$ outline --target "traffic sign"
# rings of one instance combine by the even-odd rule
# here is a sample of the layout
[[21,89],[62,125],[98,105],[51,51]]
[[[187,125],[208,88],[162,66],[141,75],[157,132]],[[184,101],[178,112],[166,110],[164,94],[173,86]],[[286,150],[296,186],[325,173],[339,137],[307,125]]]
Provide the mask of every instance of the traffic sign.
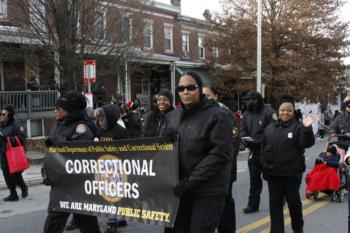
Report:
[[95,83],[96,81],[96,60],[84,60],[84,83]]

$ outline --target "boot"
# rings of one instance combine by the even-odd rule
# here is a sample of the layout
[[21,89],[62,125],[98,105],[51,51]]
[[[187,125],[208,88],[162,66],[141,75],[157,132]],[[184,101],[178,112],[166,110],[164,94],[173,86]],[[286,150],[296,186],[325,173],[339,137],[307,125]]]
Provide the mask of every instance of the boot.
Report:
[[10,195],[2,200],[6,201],[4,202],[13,201],[18,201],[19,199],[18,195],[17,194],[16,190],[10,190]]
[[28,195],[28,187],[26,186],[22,187],[24,188],[20,188],[22,189],[22,193],[21,196],[22,198],[26,198]]

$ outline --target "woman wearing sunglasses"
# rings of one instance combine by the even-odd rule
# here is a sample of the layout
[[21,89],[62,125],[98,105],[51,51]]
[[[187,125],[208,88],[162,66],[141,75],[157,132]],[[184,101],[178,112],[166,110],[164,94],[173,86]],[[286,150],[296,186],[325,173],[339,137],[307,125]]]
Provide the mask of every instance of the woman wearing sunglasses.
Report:
[[170,132],[177,130],[179,138],[179,171],[180,181],[175,187],[173,191],[176,196],[180,198],[180,204],[175,222],[174,229],[166,229],[165,232],[191,233],[214,233],[219,224],[221,215],[225,204],[225,196],[228,192],[230,177],[231,162],[233,150],[230,124],[227,117],[216,102],[208,100],[202,93],[203,84],[199,76],[195,73],[190,72],[183,75],[180,79],[176,90],[181,102],[181,108],[170,112],[166,117],[166,126],[163,131],[163,135],[167,135]]
[[0,154],[1,167],[5,181],[7,186],[10,191],[10,195],[2,200],[7,201],[18,201],[19,199],[16,190],[16,186],[20,187],[22,191],[22,198],[26,198],[28,195],[28,188],[24,181],[22,176],[22,172],[10,174],[7,160],[6,155],[7,145],[6,147],[7,138],[9,138],[12,145],[17,145],[15,137],[17,136],[22,145],[25,145],[25,140],[26,136],[24,127],[15,121],[14,116],[15,113],[13,108],[10,104],[1,110],[0,125],[0,144],[1,156]]

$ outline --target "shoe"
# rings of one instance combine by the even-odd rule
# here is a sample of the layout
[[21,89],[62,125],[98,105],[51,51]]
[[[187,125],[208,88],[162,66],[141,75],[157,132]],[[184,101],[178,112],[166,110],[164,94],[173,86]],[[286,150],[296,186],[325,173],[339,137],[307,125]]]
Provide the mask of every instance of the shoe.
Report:
[[66,226],[65,230],[68,231],[72,231],[78,229],[78,227],[74,220],[70,220],[72,221]]
[[14,201],[18,201],[19,199],[18,195],[14,195],[12,194],[2,200],[6,201],[4,202]]
[[256,207],[256,208],[249,206],[247,206],[247,207],[243,209],[243,212],[247,214],[252,213],[259,211],[259,208]]
[[28,187],[26,186],[23,190],[22,188],[22,192],[21,196],[22,198],[26,198],[28,195]]

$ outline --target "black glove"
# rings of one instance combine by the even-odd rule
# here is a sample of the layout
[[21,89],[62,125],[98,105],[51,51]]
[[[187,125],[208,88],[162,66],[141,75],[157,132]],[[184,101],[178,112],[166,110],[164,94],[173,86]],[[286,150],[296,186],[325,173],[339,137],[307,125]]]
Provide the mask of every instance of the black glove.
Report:
[[48,149],[48,147],[52,147],[54,142],[54,139],[53,138],[49,136],[49,137],[46,138],[44,142],[45,142],[45,145]]
[[173,191],[174,195],[180,198],[189,188],[189,184],[188,179],[185,179],[181,181],[174,187]]
[[54,185],[52,181],[49,178],[49,177],[48,173],[47,168],[46,166],[42,166],[41,171],[42,176],[43,180],[43,184],[47,186],[52,186]]
[[161,135],[165,137],[167,137],[172,141],[170,142],[175,142],[177,140],[178,132],[176,129],[172,128],[166,128],[162,130]]

